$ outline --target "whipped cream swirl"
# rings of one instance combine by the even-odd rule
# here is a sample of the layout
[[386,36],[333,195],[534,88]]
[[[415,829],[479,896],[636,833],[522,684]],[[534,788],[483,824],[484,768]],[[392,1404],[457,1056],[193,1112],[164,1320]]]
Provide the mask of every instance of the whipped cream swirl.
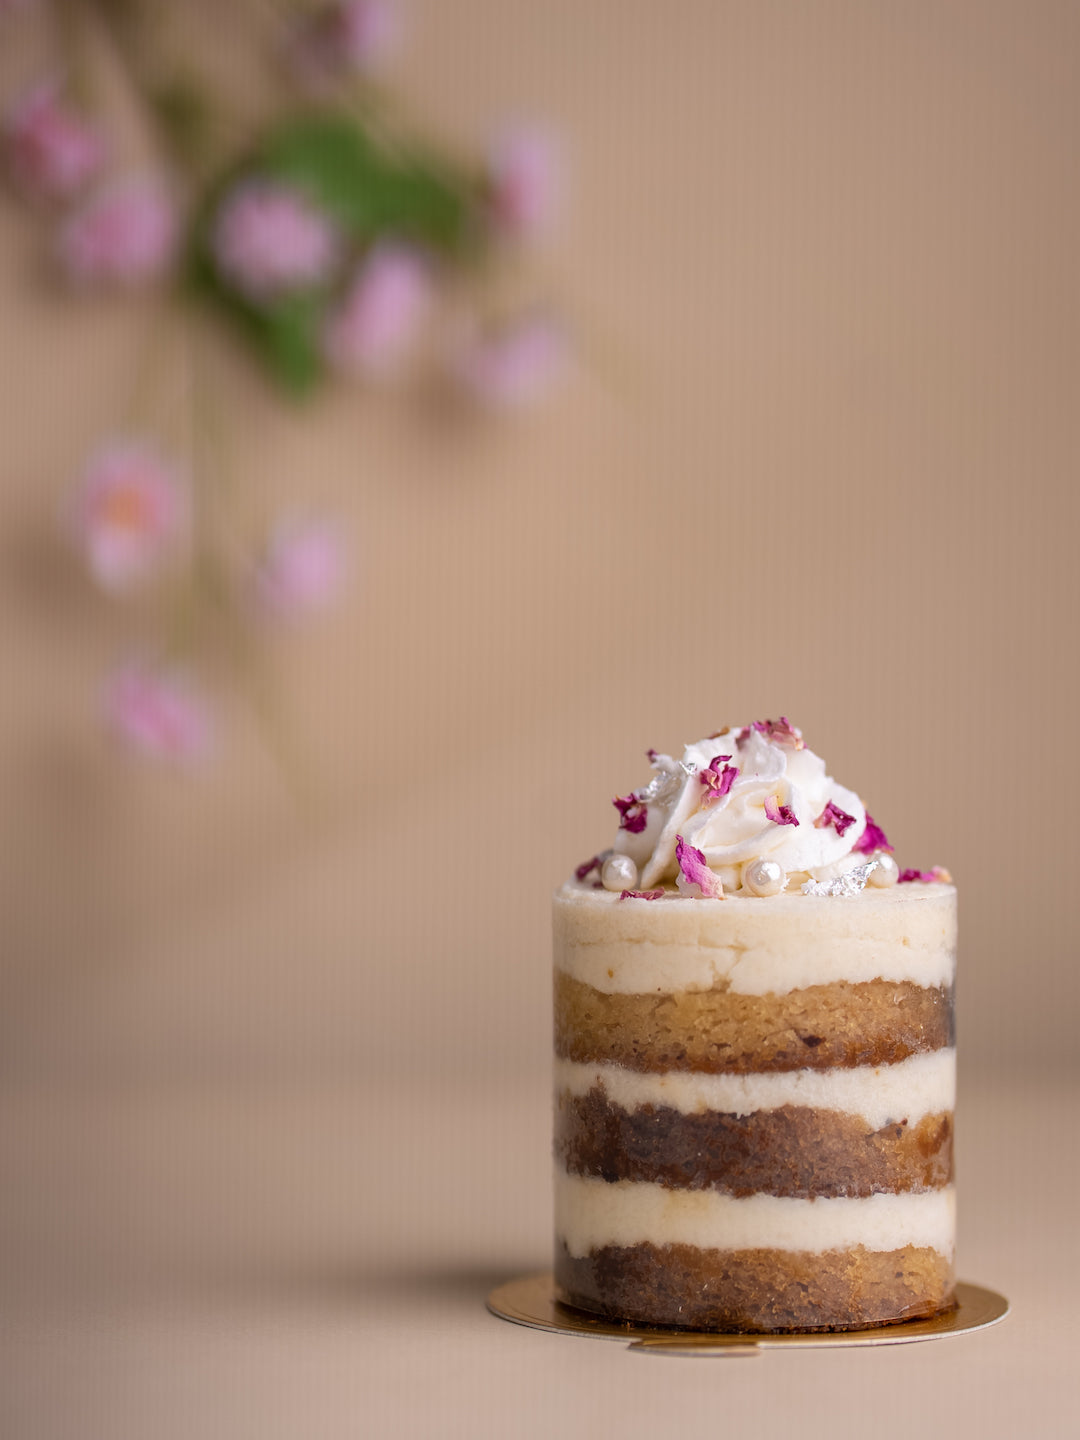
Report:
[[675,880],[687,894],[702,893],[682,874],[676,852],[679,838],[702,853],[708,868],[719,876],[727,894],[741,889],[743,868],[754,860],[771,860],[781,865],[790,881],[797,875],[817,881],[833,880],[868,858],[855,849],[866,831],[866,810],[858,795],[835,782],[827,773],[824,761],[805,746],[800,732],[783,720],[733,729],[687,746],[681,760],[650,751],[654,774],[650,783],[617,802],[622,822],[613,846],[614,853],[631,857],[638,870],[642,890]]

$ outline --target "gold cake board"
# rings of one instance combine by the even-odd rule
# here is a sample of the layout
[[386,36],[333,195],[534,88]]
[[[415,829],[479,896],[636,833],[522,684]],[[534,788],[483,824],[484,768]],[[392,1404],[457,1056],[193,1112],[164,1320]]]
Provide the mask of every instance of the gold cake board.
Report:
[[524,1326],[560,1334],[621,1341],[637,1352],[683,1356],[750,1356],[768,1349],[819,1347],[828,1348],[909,1343],[973,1332],[996,1324],[1007,1316],[1010,1307],[1004,1296],[983,1287],[960,1281],[957,1287],[957,1307],[939,1318],[907,1321],[866,1330],[841,1332],[798,1332],[755,1334],[706,1333],[615,1322],[561,1305],[556,1298],[552,1272],[518,1278],[496,1288],[487,1298],[487,1307],[495,1316]]

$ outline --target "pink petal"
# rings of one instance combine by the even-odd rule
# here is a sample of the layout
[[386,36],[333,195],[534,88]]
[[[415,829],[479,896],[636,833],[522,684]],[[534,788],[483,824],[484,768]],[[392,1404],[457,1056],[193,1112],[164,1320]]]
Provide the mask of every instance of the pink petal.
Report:
[[316,520],[280,526],[255,574],[255,597],[258,608],[266,615],[281,619],[294,619],[330,608],[340,597],[346,583],[347,565],[344,543],[338,530],[330,521]]
[[296,77],[318,88],[349,72],[369,76],[378,73],[399,49],[401,37],[400,10],[391,0],[336,0],[304,19],[291,40],[289,58]]
[[63,101],[59,82],[49,80],[36,85],[11,111],[5,127],[5,142],[9,168],[15,184],[27,194],[46,199],[68,198],[85,185],[101,169],[107,149],[96,128],[77,111]]
[[106,718],[110,728],[124,746],[132,752],[153,760],[192,763],[206,758],[212,744],[213,728],[209,705],[197,688],[183,675],[138,664],[130,664],[121,669],[107,684],[105,699]]
[[770,742],[790,747],[796,750],[805,749],[805,742],[799,729],[791,725],[786,717],[781,716],[778,721],[767,720],[753,723],[739,731],[737,738],[738,746],[744,744],[752,730],[764,735]]
[[59,234],[58,247],[60,262],[72,281],[82,284],[139,285],[159,277],[172,261],[178,236],[178,219],[174,205],[163,185],[158,180],[140,178],[117,182],[96,194],[69,218]]
[[682,875],[687,882],[697,885],[703,898],[723,898],[724,893],[721,880],[708,866],[703,852],[686,842],[681,835],[677,836],[676,857]]
[[343,301],[329,318],[324,339],[324,350],[331,363],[338,368],[372,376],[384,375],[398,367],[417,338],[432,305],[434,283],[429,262],[411,246],[387,242],[374,248],[359,269]]
[[630,890],[619,892],[617,900],[638,899],[650,901],[661,899],[665,896],[665,892],[663,888],[658,888],[645,891],[636,891]]
[[574,873],[575,877],[578,881],[583,881],[595,870],[599,876],[603,861],[603,856],[599,854],[577,866]]
[[845,812],[833,802],[828,801],[822,813],[814,822],[815,828],[827,828],[831,824],[842,838],[848,828],[855,823],[855,817]]
[[764,803],[764,809],[767,819],[778,825],[787,825],[798,826],[799,822],[790,807],[780,804],[778,796],[774,795],[767,798]]
[[546,315],[532,315],[497,328],[492,328],[472,337],[458,352],[453,364],[458,380],[477,400],[497,408],[522,409],[537,403],[548,394],[568,368],[569,358],[568,338],[564,327]]
[[561,176],[557,144],[550,132],[536,127],[521,127],[505,132],[494,145],[489,167],[491,212],[494,224],[502,233],[519,240],[536,238],[551,227],[558,208]]
[[91,457],[78,480],[69,513],[69,526],[94,578],[107,589],[122,591],[151,575],[186,536],[189,526],[189,493],[186,480],[173,464],[163,459],[151,446],[132,440],[116,440]]
[[915,869],[904,869],[899,876],[899,883],[919,882],[924,883],[951,883],[952,878],[950,872],[943,867],[936,866],[927,871],[922,871]]
[[336,266],[342,245],[335,224],[294,186],[266,179],[251,178],[241,181],[224,197],[214,222],[211,244],[218,271],[237,291],[255,301],[267,301],[281,295],[313,288],[328,280]]
[[890,844],[884,831],[876,823],[867,812],[865,829],[853,847],[853,853],[869,854],[877,850],[893,851],[894,847]]
[[634,794],[621,798],[617,797],[612,801],[620,816],[620,823],[619,828],[634,834],[641,833],[647,826],[647,806],[637,799]]
[[738,768],[726,763],[732,759],[732,755],[717,755],[708,766],[699,773],[699,778],[706,790],[702,803],[706,807],[717,802],[729,793],[740,772]]

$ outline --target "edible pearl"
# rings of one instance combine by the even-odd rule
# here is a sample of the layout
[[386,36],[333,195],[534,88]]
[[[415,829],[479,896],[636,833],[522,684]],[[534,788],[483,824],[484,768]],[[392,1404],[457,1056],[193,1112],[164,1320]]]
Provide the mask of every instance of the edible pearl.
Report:
[[638,868],[631,856],[621,853],[612,853],[604,863],[601,874],[602,884],[606,890],[621,892],[635,888],[638,881]]
[[899,867],[892,855],[886,852],[877,852],[874,857],[877,861],[877,866],[869,875],[868,880],[870,885],[881,888],[885,888],[894,885],[899,877]]
[[762,897],[778,894],[783,890],[787,877],[783,867],[776,861],[765,859],[757,859],[746,866],[742,876],[743,884],[752,894]]

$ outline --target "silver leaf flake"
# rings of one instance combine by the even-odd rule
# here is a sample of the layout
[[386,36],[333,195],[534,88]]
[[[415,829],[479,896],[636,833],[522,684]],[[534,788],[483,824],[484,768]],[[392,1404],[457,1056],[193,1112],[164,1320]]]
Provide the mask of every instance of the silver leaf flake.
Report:
[[649,783],[635,792],[635,799],[645,803],[664,804],[681,789],[685,776],[680,772],[686,770],[680,761],[676,769],[658,769]]
[[801,892],[805,895],[851,897],[859,893],[866,885],[872,871],[878,867],[879,861],[875,859],[867,863],[856,867],[834,880],[825,882],[809,880],[802,885]]

